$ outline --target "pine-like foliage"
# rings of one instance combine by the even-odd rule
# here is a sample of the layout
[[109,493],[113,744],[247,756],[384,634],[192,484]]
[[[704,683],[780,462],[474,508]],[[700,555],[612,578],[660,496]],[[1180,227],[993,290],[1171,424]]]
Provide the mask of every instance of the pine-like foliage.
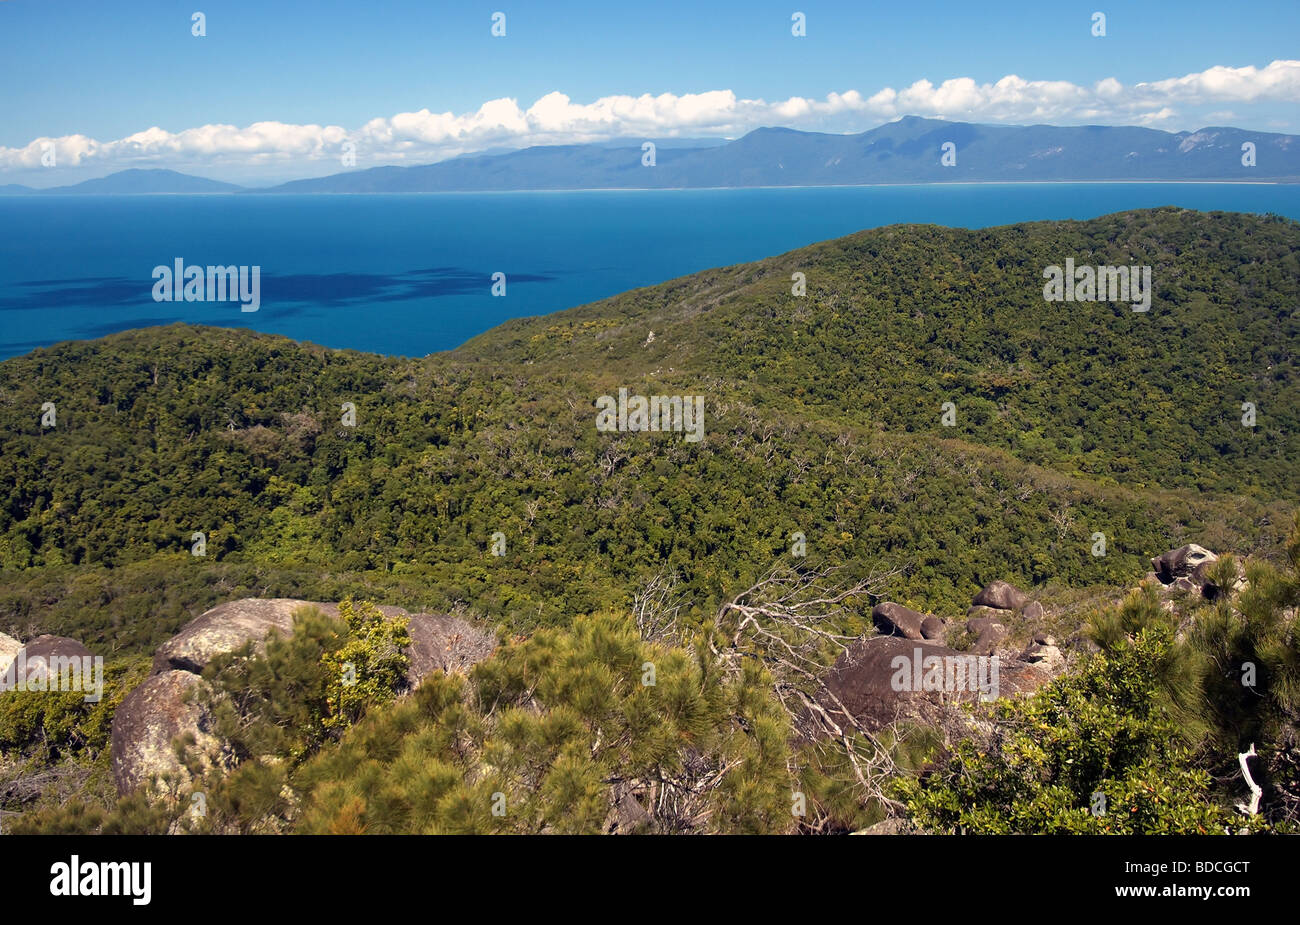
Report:
[[623,620],[602,616],[578,619],[571,630],[545,630],[502,649],[497,656],[477,667],[468,681],[437,674],[425,681],[412,697],[359,723],[337,746],[325,750],[294,777],[307,799],[299,830],[308,832],[593,833],[610,830],[664,832],[786,832],[793,824],[786,726],[763,672],[754,666],[728,676],[706,652],[645,643]]

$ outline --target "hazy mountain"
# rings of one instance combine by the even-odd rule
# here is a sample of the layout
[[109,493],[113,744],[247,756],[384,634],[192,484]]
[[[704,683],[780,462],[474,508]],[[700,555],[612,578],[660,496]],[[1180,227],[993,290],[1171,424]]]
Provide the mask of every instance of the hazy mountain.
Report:
[[100,178],[89,180],[73,185],[33,191],[38,193],[70,195],[201,193],[218,193],[239,191],[244,188],[237,185],[188,175],[165,169],[129,169]]
[[[243,192],[312,193],[372,193],[455,191],[861,185],[868,184],[996,181],[1300,181],[1300,136],[1215,127],[1177,133],[1127,126],[997,126],[908,117],[859,134],[841,135],[762,127],[734,141],[714,138],[680,138],[657,141],[654,167],[643,166],[643,140],[622,138],[592,144],[541,146],[512,150],[498,148],[415,167],[384,166],[292,181],[256,189],[160,169],[131,169],[72,185],[41,190],[15,184],[0,186],[0,195],[154,194]],[[1256,167],[1244,167],[1242,145],[1254,144]],[[956,163],[946,167],[941,161],[946,143],[952,143]]]
[[[420,167],[380,167],[291,182],[259,192],[415,192],[449,190],[483,190],[793,186],[990,181],[1300,180],[1300,137],[1216,126],[1179,134],[1138,127],[1078,126],[995,126],[908,117],[859,134],[845,135],[803,132],[784,128],[762,128],[729,143],[681,147],[658,144],[655,167],[642,166],[642,144],[541,146],[507,153],[472,155]],[[1254,143],[1257,167],[1244,167],[1242,144]],[[944,144],[954,145],[955,166],[941,165]]]

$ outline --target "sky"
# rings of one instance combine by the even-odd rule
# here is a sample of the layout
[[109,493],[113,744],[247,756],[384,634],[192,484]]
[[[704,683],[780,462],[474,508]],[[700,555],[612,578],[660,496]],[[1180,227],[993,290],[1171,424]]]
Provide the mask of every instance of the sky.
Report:
[[[42,187],[71,183],[132,167],[165,167],[216,179],[255,185],[387,164],[422,164],[477,151],[624,138],[734,138],[761,126],[858,133],[906,115],[1001,124],[1126,124],[1181,131],[1222,124],[1257,131],[1300,133],[1300,7],[1298,0],[1134,2],[1047,0],[981,3],[964,0],[813,2],[674,2],[516,2],[462,3],[311,0],[120,0],[0,0],[0,182]],[[1105,14],[1104,35],[1097,35],[1096,12]]]

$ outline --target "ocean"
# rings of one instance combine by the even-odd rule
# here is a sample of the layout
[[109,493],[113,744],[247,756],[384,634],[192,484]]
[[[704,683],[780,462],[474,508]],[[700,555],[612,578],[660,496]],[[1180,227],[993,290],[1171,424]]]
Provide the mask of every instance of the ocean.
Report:
[[[780,189],[467,193],[388,195],[287,195],[0,197],[0,359],[69,339],[93,338],[121,330],[180,321],[252,328],[333,347],[415,357],[452,348],[510,318],[550,313],[711,267],[751,261],[871,227],[914,221],[973,228],[1033,220],[1084,219],[1127,209],[1172,205],[1205,210],[1275,212],[1300,220],[1300,185],[1162,184],[981,184]],[[244,312],[238,302],[154,301],[155,267],[173,267],[178,259],[185,266],[260,266],[260,306]]]

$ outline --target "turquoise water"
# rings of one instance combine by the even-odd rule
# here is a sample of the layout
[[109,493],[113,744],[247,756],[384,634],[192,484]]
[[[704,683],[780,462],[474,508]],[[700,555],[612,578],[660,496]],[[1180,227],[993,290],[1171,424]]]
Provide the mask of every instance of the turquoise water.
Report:
[[[13,356],[43,345],[180,320],[214,325],[245,326],[330,346],[409,356],[449,349],[509,318],[548,313],[711,267],[754,260],[867,228],[903,222],[921,222],[973,228],[1028,220],[1086,218],[1133,208],[1173,205],[1197,209],[1280,213],[1300,220],[1300,186],[1220,184],[1002,184],[786,189],[556,192],[341,196],[0,197],[0,357]],[[243,313],[236,302],[154,302],[152,269],[179,259],[190,265],[255,265],[261,268],[261,309]],[[505,273],[506,296],[492,296],[492,275]]]

